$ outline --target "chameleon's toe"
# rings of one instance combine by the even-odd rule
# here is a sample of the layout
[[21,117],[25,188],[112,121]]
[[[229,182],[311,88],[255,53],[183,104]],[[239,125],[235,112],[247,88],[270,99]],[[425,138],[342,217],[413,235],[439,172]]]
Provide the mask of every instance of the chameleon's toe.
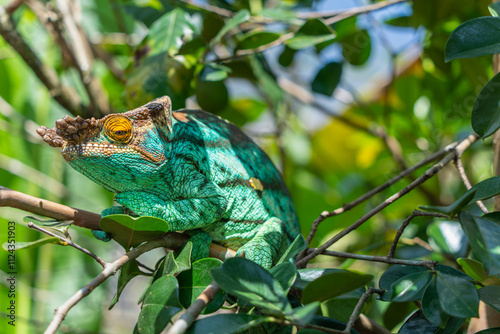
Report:
[[113,239],[111,234],[101,230],[91,230],[91,232],[96,239],[106,242],[108,242]]
[[104,209],[101,213],[101,217],[105,217],[106,216],[116,214],[125,214],[123,206],[112,206],[112,207]]

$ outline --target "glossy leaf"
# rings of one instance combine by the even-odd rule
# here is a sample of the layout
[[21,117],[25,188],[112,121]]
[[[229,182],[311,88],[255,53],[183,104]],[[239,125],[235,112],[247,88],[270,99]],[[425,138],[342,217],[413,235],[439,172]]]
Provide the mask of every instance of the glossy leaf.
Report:
[[435,266],[435,270],[441,273],[442,273],[453,276],[470,281],[471,281],[472,283],[473,279],[464,273],[452,267],[446,265],[440,264],[439,264]]
[[354,290],[367,284],[373,279],[373,275],[362,274],[349,271],[341,271],[337,272],[333,272],[322,276],[308,284],[303,291],[303,296],[302,300],[305,305],[314,301],[322,301],[339,296],[347,292]]
[[382,318],[384,327],[389,330],[393,330],[396,326],[402,323],[409,315],[415,311],[416,307],[413,302],[404,302],[402,303],[390,303],[384,313]]
[[500,334],[500,327],[494,327],[496,328],[491,328],[479,331],[474,334]]
[[480,262],[473,259],[465,258],[458,258],[457,262],[467,275],[474,279],[478,281],[482,281],[488,277],[485,270],[484,265]]
[[347,323],[351,315],[359,300],[360,299],[349,298],[351,299],[345,299],[333,298],[335,299],[330,299],[321,303],[321,312],[324,316],[339,320],[343,322]]
[[342,39],[341,43],[342,47],[342,53],[345,59],[351,64],[357,66],[363,65],[369,59],[371,51],[371,39],[369,34],[367,30],[358,30]]
[[15,242],[14,244],[10,244],[6,242],[2,244],[2,248],[7,251],[9,251],[9,247],[10,245],[11,249],[19,250],[24,249],[28,249],[32,248],[39,247],[46,244],[59,244],[65,246],[68,244],[66,243],[61,241],[59,238],[55,237],[50,237],[48,238],[43,238],[30,242]]
[[492,16],[497,17],[499,16],[500,12],[500,3],[496,2],[494,2],[490,4],[489,3],[488,8]]
[[128,283],[135,277],[139,275],[143,275],[139,268],[136,260],[131,260],[124,265],[120,270],[118,278],[117,286],[117,290],[113,299],[107,310],[111,310],[118,301],[121,294]]
[[436,325],[442,328],[445,326],[446,322],[450,316],[444,312],[440,305],[439,300],[437,289],[436,277],[434,276],[432,280],[426,289],[422,297],[422,309],[423,313],[427,319]]
[[500,240],[500,224],[496,221],[487,218],[474,216],[467,212],[462,212],[459,216],[460,222],[468,238],[470,245],[478,257],[490,274],[496,274],[500,273],[500,249],[498,246],[498,240]]
[[456,317],[463,318],[474,316],[478,317],[479,298],[478,293],[473,283],[464,279],[439,272],[438,271],[436,285],[440,305],[444,312]]
[[295,280],[297,276],[297,270],[294,264],[287,262],[283,262],[271,268],[269,271],[273,276],[281,285],[286,294],[288,293]]
[[[193,263],[191,269],[183,272],[178,275],[177,278],[179,285],[179,298],[181,305],[185,308],[190,306],[212,281],[212,277],[210,275],[210,269],[219,267],[222,263],[220,260],[212,258],[203,258]],[[202,314],[207,314],[215,312],[221,307],[225,300],[225,294],[221,290],[210,303],[206,306],[202,312]]]
[[311,88],[314,92],[322,94],[327,96],[331,96],[339,83],[341,78],[342,72],[342,63],[332,62],[327,64],[322,68],[318,72],[311,85]]
[[151,50],[148,56],[151,56],[166,52],[170,55],[175,55],[183,44],[185,41],[191,40],[196,30],[188,13],[179,8],[176,8],[165,14],[151,25],[149,33],[147,37],[146,44]]
[[239,50],[255,49],[259,47],[270,43],[276,40],[280,37],[280,34],[264,31],[259,31],[257,32],[253,32],[249,34],[244,36],[244,37],[238,44],[236,48]]
[[480,17],[464,22],[452,32],[447,42],[445,49],[445,59],[447,62],[458,58],[464,58],[475,57],[488,54],[492,54],[500,52],[500,18],[494,17]]
[[277,262],[277,264],[279,264],[288,261],[293,258],[299,253],[303,250],[307,248],[307,244],[304,238],[301,234],[299,234],[292,243],[283,254]]
[[230,19],[228,20],[222,28],[217,34],[211,41],[209,47],[209,48],[213,48],[213,46],[219,42],[225,34],[236,27],[242,23],[246,22],[250,18],[250,14],[248,10],[246,9],[242,9],[237,13]]
[[422,310],[416,311],[407,319],[398,332],[400,334],[429,334],[436,333],[439,328],[438,326],[430,322],[423,314]]
[[459,223],[454,221],[441,221],[436,221],[430,224],[427,229],[427,234],[429,238],[429,242],[433,248],[437,248],[438,251],[453,255],[454,257],[465,256],[467,251],[468,244],[467,239]]
[[379,283],[379,287],[387,292],[380,296],[381,300],[388,301],[391,297],[391,287],[393,283],[406,276],[411,274],[418,273],[423,273],[428,271],[428,269],[423,267],[417,266],[394,265],[384,272],[384,273],[380,278]]
[[435,206],[423,205],[419,206],[419,209],[426,211],[442,213],[448,215],[452,217],[457,214],[460,210],[470,204],[474,198],[477,189],[472,190],[472,188],[462,196],[456,201],[450,205],[446,206]]
[[482,301],[490,306],[500,312],[500,286],[485,286],[487,287],[483,287],[478,290],[480,299]]
[[335,34],[333,30],[320,19],[311,19],[302,25],[296,33],[294,37],[285,41],[285,45],[294,50],[298,50],[313,46],[323,42],[331,40],[335,38]]
[[306,326],[311,320],[315,315],[320,305],[319,301],[309,304],[296,308],[292,310],[287,317],[295,324],[297,324],[300,326]]
[[298,276],[294,284],[295,288],[303,290],[309,283],[315,280],[324,275],[337,272],[347,272],[346,270],[330,268],[310,268],[306,269],[298,269]]
[[200,74],[200,80],[205,81],[220,81],[226,79],[228,75],[231,71],[231,69],[226,66],[221,65],[217,64],[208,64],[203,67],[203,69]]
[[391,296],[390,300],[396,302],[402,302],[420,300],[427,286],[432,279],[433,274],[429,271],[423,271],[407,275],[392,283],[390,290],[391,292]]
[[246,332],[253,327],[258,326],[266,321],[266,317],[257,315],[235,314],[219,314],[198,320],[188,329],[187,334],[229,334]]
[[168,223],[160,218],[145,216],[136,218],[131,216],[120,214],[115,215],[110,215],[102,218],[99,224],[100,228],[104,231],[111,234],[114,240],[121,244],[126,249],[139,245],[143,242],[157,239],[164,235],[169,229]]
[[[500,74],[496,74],[482,89],[476,99],[472,110],[471,121],[472,127],[477,134],[484,138],[485,138],[495,133],[498,128],[500,128]],[[499,22],[500,22],[500,18],[495,18]]]
[[[326,317],[317,315],[312,318],[311,324],[332,329],[339,330],[341,331],[345,329],[346,325],[346,324],[340,321]],[[359,334],[359,332],[354,329],[351,329],[350,333],[353,334]],[[301,333],[308,333],[306,332],[301,332],[304,330],[302,330],[298,332]]]
[[171,317],[181,310],[182,308],[178,298],[178,291],[177,280],[171,276],[163,276],[154,282],[149,288],[145,296],[141,311],[138,318],[137,327],[139,333],[160,333],[166,326],[171,319]]
[[221,267],[210,270],[213,278],[219,285],[226,292],[273,313],[279,313],[291,311],[291,307],[287,300],[285,292],[279,282],[267,271],[258,265],[251,261],[243,258],[230,258],[225,261]]

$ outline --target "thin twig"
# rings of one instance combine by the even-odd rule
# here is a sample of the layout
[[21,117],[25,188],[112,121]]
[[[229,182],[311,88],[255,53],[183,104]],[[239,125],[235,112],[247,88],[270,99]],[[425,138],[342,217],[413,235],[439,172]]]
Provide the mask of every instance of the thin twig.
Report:
[[4,7],[0,5],[0,35],[4,38],[6,42],[10,44],[23,59],[27,65],[31,68],[40,81],[46,86],[53,98],[71,113],[76,115],[78,114],[87,118],[92,116],[89,112],[86,107],[82,105],[79,97],[75,90],[67,86],[62,85],[55,70],[43,63],[24,40],[16,29],[10,17],[5,11]]
[[[460,177],[466,188],[468,191],[471,187],[472,189],[472,184],[468,178],[462,161],[461,156],[457,156],[454,161],[454,164],[458,172]],[[489,211],[486,207],[482,201],[479,200],[475,202],[484,214],[490,213],[489,212]]]
[[81,300],[88,295],[98,286],[111,276],[115,274],[120,268],[130,261],[135,259],[142,254],[159,247],[170,247],[169,242],[164,239],[159,239],[157,240],[151,241],[141,245],[134,249],[128,252],[112,263],[108,263],[102,272],[90,282],[80,289],[63,304],[56,309],[54,316],[50,324],[46,330],[45,334],[55,333],[61,324],[70,309],[74,306]]
[[220,290],[221,290],[214,280],[207,287],[187,309],[183,315],[167,330],[167,334],[182,334],[186,332],[186,331],[198,317],[203,309],[212,301]]
[[74,248],[90,256],[96,260],[103,268],[106,268],[107,262],[102,259],[98,256],[86,249],[75,243],[69,239],[65,238],[45,229],[31,222],[30,221],[27,225],[28,227],[36,230],[50,236],[59,238],[61,241]]
[[337,234],[313,252],[296,262],[297,266],[305,265],[308,261],[320,254],[332,245],[349,233],[356,229],[376,214],[395,202],[402,197],[435,175],[445,166],[454,159],[456,155],[464,151],[472,145],[478,138],[477,134],[472,134],[458,144],[454,149],[454,150],[447,155],[436,164],[407,186],[388,198],[383,202],[362,217],[357,221]]
[[348,334],[351,330],[353,327],[355,322],[358,318],[364,304],[372,294],[377,293],[381,294],[383,291],[380,290],[372,287],[369,287],[359,300],[352,313],[347,324],[346,323],[346,327],[343,332],[344,333]]
[[372,4],[365,6],[353,8],[349,10],[343,12],[330,18],[325,20],[325,24],[329,25],[333,24],[350,17],[358,15],[376,11],[393,5],[404,2],[408,2],[410,0],[393,0],[391,1],[384,1]]
[[178,1],[186,4],[209,12],[223,17],[229,18],[233,16],[235,15],[232,11],[222,8],[205,3],[197,2],[199,1],[185,0],[178,0]]
[[[346,258],[374,262],[378,262],[390,264],[397,264],[415,266],[423,266],[432,269],[439,263],[436,261],[416,260],[398,259],[387,256],[379,256],[365,255],[350,253],[334,251],[325,250],[320,254],[324,255],[342,258]],[[314,253],[318,248],[310,248],[306,250],[306,254]]]
[[432,217],[445,218],[449,219],[449,216],[440,213],[424,212],[418,210],[414,210],[411,215],[407,218],[406,218],[397,232],[390,249],[387,255],[388,258],[393,258],[395,253],[396,248],[400,238],[406,228],[412,220],[416,217],[421,217],[423,216],[428,217]]

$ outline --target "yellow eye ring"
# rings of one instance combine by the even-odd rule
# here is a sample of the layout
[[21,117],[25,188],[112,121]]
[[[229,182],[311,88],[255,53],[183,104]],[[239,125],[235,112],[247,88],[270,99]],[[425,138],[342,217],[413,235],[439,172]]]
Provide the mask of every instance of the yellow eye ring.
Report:
[[131,121],[127,118],[123,116],[119,115],[112,115],[105,121],[104,126],[104,130],[107,136],[113,140],[121,143],[125,143],[129,141],[132,136],[132,126]]

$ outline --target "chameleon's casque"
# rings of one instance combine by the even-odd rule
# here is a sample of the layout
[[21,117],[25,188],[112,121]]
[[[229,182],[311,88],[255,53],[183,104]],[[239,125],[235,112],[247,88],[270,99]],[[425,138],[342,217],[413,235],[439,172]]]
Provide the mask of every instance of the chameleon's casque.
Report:
[[235,126],[227,121],[201,110],[181,110],[172,112],[170,98],[165,96],[136,109],[120,114],[110,114],[98,120],[66,117],[57,121],[53,129],[43,127],[37,130],[45,142],[54,147],[61,147],[64,158],[71,166],[108,190],[116,193],[116,201],[123,206],[106,209],[102,214],[123,213],[124,206],[139,215],[155,216],[167,220],[172,231],[189,231],[198,257],[208,256],[208,248],[211,240],[219,244],[244,253],[246,257],[268,269],[286,247],[300,232],[297,217],[288,191],[279,173],[265,153],[248,137]]

